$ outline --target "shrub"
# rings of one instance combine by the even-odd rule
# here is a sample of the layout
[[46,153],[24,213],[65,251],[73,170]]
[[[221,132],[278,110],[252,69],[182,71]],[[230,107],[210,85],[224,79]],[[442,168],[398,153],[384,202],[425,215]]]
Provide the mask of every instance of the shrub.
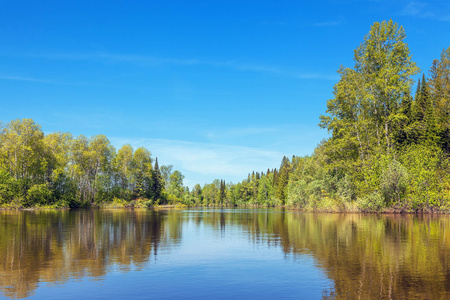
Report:
[[356,203],[358,208],[363,212],[378,212],[383,208],[384,204],[384,200],[382,195],[378,192],[374,192],[368,195],[357,199]]
[[48,187],[46,184],[38,184],[36,185],[32,185],[30,189],[28,190],[26,198],[27,201],[23,205],[27,207],[35,205],[47,205],[52,204],[53,200],[52,196],[52,192]]
[[401,198],[404,197],[406,190],[408,186],[408,174],[406,168],[395,159],[388,164],[388,166],[382,171],[381,178],[380,187],[387,204],[391,202],[401,202]]

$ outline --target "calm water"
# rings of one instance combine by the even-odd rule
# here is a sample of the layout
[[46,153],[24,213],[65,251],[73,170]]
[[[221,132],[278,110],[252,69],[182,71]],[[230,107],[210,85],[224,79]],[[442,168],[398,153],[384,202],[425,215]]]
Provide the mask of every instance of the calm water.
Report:
[[0,297],[8,298],[55,299],[91,298],[108,299],[138,298],[173,299],[177,298],[204,299],[236,298],[257,299],[292,298],[300,299],[345,298],[437,299],[450,297],[450,224],[448,216],[426,216],[338,214],[310,214],[271,209],[192,209],[188,210],[101,210],[0,212]]

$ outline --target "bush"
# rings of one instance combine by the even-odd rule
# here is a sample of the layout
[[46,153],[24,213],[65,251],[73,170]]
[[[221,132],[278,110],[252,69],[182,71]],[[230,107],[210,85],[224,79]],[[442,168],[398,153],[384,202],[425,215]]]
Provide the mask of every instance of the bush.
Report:
[[445,208],[448,204],[449,197],[446,183],[450,178],[450,169],[448,165],[448,160],[442,150],[437,147],[418,145],[414,145],[405,149],[401,154],[400,159],[405,167],[407,165],[409,176],[409,181],[407,193],[409,200],[409,205],[418,210],[436,208]]
[[350,202],[354,200],[356,198],[355,187],[350,177],[351,176],[345,175],[344,177],[339,180],[336,184],[337,188],[337,194],[342,201],[346,202]]
[[401,202],[401,198],[403,198],[405,194],[406,190],[408,186],[408,174],[406,168],[395,159],[382,171],[381,178],[380,187],[387,204],[394,202]]
[[364,197],[358,198],[356,202],[358,208],[363,212],[378,212],[383,208],[384,204],[384,200],[382,195],[378,192],[374,192]]
[[28,190],[26,198],[27,201],[24,204],[25,207],[28,207],[36,205],[47,205],[52,204],[53,200],[52,195],[52,191],[48,188],[46,184],[39,184],[37,185],[32,185],[30,189]]
[[14,189],[12,188],[14,185],[14,180],[7,171],[4,170],[0,170],[0,204],[4,204],[9,203],[13,200],[14,196]]

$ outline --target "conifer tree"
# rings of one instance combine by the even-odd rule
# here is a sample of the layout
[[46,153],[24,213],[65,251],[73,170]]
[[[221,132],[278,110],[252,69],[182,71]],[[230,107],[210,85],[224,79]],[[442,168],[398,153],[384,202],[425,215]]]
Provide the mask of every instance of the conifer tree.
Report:
[[282,160],[282,163],[280,167],[280,171],[278,179],[278,183],[276,188],[275,197],[279,199],[283,205],[285,202],[286,197],[285,193],[285,189],[289,181],[290,165],[289,159],[285,156],[284,156]]
[[152,197],[155,202],[163,200],[162,199],[163,179],[159,169],[158,160],[156,157],[155,162],[154,168],[152,171],[152,176],[151,187],[150,191]]
[[225,186],[226,188],[225,183],[225,181],[223,180],[220,181],[219,196],[219,204],[222,205],[223,205],[224,201],[226,197]]
[[448,153],[450,153],[450,46],[447,50],[443,50],[441,54],[440,60],[435,59],[429,72],[430,76],[429,85],[431,96],[435,105],[435,116],[439,131],[440,142],[442,149]]
[[420,122],[424,120],[425,118],[425,114],[430,104],[430,97],[428,87],[424,73],[422,76],[422,81],[420,81],[420,86],[418,86],[418,93],[417,91],[416,96],[415,103],[416,101],[415,112],[415,120]]

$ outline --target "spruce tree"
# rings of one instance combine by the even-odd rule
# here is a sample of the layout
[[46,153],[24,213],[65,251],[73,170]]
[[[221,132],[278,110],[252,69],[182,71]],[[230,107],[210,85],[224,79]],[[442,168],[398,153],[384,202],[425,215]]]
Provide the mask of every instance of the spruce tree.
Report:
[[223,180],[220,181],[219,196],[219,201],[220,205],[223,205],[223,203],[226,197],[225,186],[225,181]]
[[286,194],[285,196],[285,189],[287,185],[289,180],[290,164],[289,160],[288,158],[284,156],[281,163],[277,186],[275,190],[275,197],[279,199],[281,201],[281,205],[285,203]]
[[158,163],[158,159],[156,157],[154,168],[152,171],[152,176],[151,189],[151,195],[153,199],[153,201],[158,202],[156,201],[161,201],[162,196],[163,180],[162,176],[160,172]]

